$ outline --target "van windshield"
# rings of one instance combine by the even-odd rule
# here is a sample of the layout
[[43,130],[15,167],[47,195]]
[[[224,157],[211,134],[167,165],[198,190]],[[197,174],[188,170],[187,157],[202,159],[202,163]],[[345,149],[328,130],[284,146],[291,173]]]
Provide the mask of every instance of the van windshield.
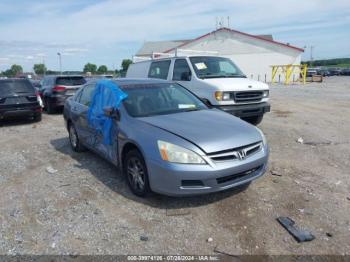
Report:
[[246,77],[242,72],[230,59],[221,57],[199,56],[201,57],[189,57],[195,72],[198,78],[204,79],[209,78],[244,78]]
[[139,84],[127,86],[122,86],[123,91],[129,95],[123,103],[129,115],[136,117],[145,117],[149,116],[170,114],[184,112],[203,110],[208,108],[204,103],[186,89],[177,84],[169,83],[155,84]]

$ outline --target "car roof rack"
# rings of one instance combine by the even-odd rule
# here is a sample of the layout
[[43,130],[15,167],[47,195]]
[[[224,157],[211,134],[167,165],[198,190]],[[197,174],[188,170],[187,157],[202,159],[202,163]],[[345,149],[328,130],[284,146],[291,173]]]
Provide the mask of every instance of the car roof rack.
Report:
[[216,55],[220,52],[216,51],[206,51],[198,50],[184,49],[180,49],[176,48],[174,53],[166,53],[156,52],[152,52],[151,56],[147,57],[143,56],[133,56],[132,59],[133,63],[135,63],[145,61],[162,59],[174,57],[187,57],[192,55],[195,54]]

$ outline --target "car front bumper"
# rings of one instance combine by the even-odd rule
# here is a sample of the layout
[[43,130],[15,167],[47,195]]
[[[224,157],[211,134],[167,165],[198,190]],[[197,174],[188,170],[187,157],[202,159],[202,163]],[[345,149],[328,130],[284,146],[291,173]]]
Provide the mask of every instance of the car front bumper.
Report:
[[225,112],[229,113],[238,117],[249,117],[261,115],[267,112],[270,112],[270,104],[267,102],[263,102],[261,103],[248,104],[240,105],[236,105],[218,106],[214,106],[219,109],[220,109]]
[[265,145],[261,151],[244,160],[237,160],[221,162],[214,165],[200,165],[174,164],[163,161],[160,162],[153,160],[146,161],[148,170],[150,185],[152,191],[162,194],[172,196],[186,196],[211,193],[225,190],[246,184],[256,179],[265,173],[267,166],[269,150]]

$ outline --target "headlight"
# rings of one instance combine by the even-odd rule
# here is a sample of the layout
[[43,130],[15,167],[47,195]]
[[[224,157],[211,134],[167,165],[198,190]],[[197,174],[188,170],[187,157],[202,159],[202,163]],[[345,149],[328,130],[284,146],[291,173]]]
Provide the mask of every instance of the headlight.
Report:
[[173,162],[173,163],[194,164],[206,164],[206,163],[201,156],[192,151],[182,147],[166,142],[162,141],[158,141],[158,147],[160,152],[161,158],[165,161]]
[[263,143],[265,146],[267,143],[267,141],[265,136],[261,130],[257,127],[255,127],[257,130],[261,135]]
[[269,97],[269,90],[265,90],[264,92],[263,90],[263,97],[265,98]]
[[215,99],[218,101],[226,101],[231,100],[231,94],[229,92],[225,92],[217,91],[215,93]]

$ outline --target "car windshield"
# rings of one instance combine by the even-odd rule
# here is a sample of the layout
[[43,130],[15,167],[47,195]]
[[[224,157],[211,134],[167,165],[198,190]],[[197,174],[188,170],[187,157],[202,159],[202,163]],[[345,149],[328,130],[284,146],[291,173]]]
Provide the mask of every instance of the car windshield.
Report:
[[221,57],[206,57],[200,56],[202,57],[191,57],[190,60],[197,76],[197,77],[202,79],[209,78],[245,78],[245,75],[240,70],[230,59]]
[[35,93],[35,89],[34,88],[28,80],[1,80],[0,83],[0,96],[4,96],[16,94],[33,94]]
[[126,86],[122,87],[123,91],[128,94],[128,98],[124,101],[124,105],[129,115],[136,117],[145,117],[149,116],[169,114],[192,111],[207,109],[207,106],[200,100],[186,89],[179,85],[174,83],[158,83],[156,84],[141,84]]

